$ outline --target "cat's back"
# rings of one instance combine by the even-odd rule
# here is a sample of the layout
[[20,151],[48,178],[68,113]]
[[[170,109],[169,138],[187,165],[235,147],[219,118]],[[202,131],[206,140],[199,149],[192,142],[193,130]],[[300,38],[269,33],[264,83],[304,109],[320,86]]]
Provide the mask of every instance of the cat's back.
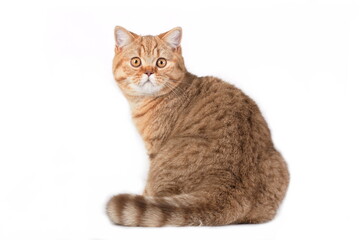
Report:
[[262,132],[265,137],[269,137],[268,127],[261,114],[255,102],[242,91],[233,85],[213,76],[209,76],[199,77],[193,76],[188,89],[188,94],[190,102],[185,110],[181,120],[181,125],[177,126],[182,134],[186,134],[205,135],[211,138],[218,139],[221,137],[233,137],[234,140],[238,139],[237,135],[252,131],[251,127],[258,132]]
[[192,93],[195,99],[194,104],[198,104],[204,107],[211,106],[213,102],[219,107],[223,107],[227,109],[232,109],[235,111],[245,110],[244,108],[248,109],[250,108],[257,107],[254,101],[249,97],[241,90],[235,86],[219,78],[211,76],[204,76],[202,77],[195,77],[193,81],[192,88]]
[[191,116],[204,114],[203,117],[218,121],[223,119],[232,118],[237,118],[237,119],[250,117],[250,115],[260,114],[259,108],[255,102],[241,90],[235,86],[219,78],[211,76],[206,76],[202,77],[194,77],[188,93],[192,98],[188,111]]

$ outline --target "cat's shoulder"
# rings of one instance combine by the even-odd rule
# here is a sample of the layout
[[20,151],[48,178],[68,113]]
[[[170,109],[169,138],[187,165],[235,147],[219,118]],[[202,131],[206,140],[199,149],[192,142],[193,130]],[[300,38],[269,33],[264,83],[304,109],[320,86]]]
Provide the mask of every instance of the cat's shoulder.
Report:
[[228,102],[239,103],[249,105],[256,105],[256,104],[253,99],[252,99],[239,88],[236,86],[220,78],[212,76],[203,76],[201,77],[197,77],[197,79],[200,83],[200,87],[202,88],[206,95],[211,94],[216,94],[218,98],[221,98],[224,102]]

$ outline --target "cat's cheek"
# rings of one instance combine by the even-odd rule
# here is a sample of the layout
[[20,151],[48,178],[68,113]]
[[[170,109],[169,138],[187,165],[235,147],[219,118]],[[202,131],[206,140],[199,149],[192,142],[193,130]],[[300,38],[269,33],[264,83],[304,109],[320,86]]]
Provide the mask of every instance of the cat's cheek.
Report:
[[114,78],[117,82],[121,82],[125,80],[127,78],[126,75],[122,70],[123,69],[116,69],[114,73]]
[[170,78],[172,80],[177,80],[181,79],[184,75],[184,72],[180,70],[180,67],[176,64],[172,64],[172,65],[168,67],[164,73],[167,76],[168,80],[167,78],[168,82]]
[[177,81],[181,79],[183,75],[176,72],[171,72],[166,76],[168,77],[168,81],[172,81],[173,82]]
[[150,78],[151,82],[152,82],[158,85],[162,85],[164,81],[163,80],[161,76],[157,75],[153,76],[155,77],[150,76]]
[[117,81],[117,84],[120,89],[124,92],[130,94],[133,92],[134,92],[134,90],[131,86],[132,83],[131,82],[129,78],[130,77],[127,77],[120,81]]

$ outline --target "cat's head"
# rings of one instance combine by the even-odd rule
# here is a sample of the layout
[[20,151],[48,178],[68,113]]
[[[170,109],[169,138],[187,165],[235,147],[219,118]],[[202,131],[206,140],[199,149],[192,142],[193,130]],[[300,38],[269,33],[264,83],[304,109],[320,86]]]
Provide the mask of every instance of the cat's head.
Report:
[[181,82],[185,75],[186,70],[181,52],[180,44],[182,35],[182,29],[178,27],[156,36],[141,36],[128,31],[122,27],[117,26],[115,29],[115,37],[116,43],[115,50],[115,54],[113,62],[113,71],[114,77],[119,86],[125,94],[136,96],[159,96],[170,92]]

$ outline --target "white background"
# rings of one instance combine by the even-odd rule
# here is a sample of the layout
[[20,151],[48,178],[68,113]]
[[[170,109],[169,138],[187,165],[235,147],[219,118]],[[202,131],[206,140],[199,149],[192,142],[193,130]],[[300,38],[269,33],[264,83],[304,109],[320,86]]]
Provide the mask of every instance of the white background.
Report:
[[[316,239],[361,239],[360,229],[360,165],[361,42],[361,6],[360,1],[227,1],[118,1],[113,2],[27,1],[0,4],[0,216],[0,239],[85,239],[100,240],[123,239]],[[198,75],[214,75],[236,85],[257,101],[271,128],[275,144],[288,162],[291,174],[291,182],[288,193],[280,212],[274,221],[259,225],[241,225],[221,227],[147,228],[127,228],[111,225],[105,214],[104,205],[109,197],[118,193],[141,193],[144,187],[148,163],[143,144],[131,121],[129,106],[114,82],[111,71],[114,42],[113,30],[116,24],[140,34],[158,34],[177,26],[183,27],[183,53],[188,70]]]

